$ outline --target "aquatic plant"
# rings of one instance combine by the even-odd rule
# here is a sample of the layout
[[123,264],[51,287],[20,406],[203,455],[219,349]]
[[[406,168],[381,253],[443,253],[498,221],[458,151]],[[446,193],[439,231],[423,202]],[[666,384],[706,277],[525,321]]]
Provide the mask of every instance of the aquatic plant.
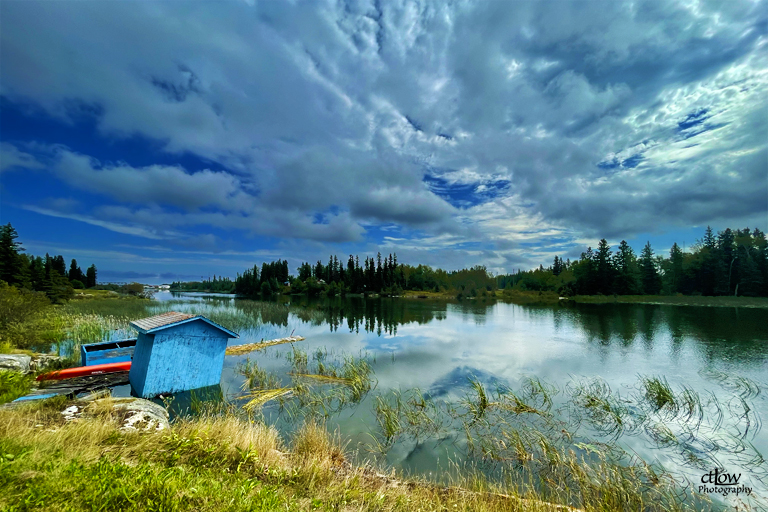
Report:
[[242,408],[251,413],[268,402],[286,396],[292,392],[292,388],[286,387],[271,389],[258,389],[252,390],[241,397],[242,398],[249,401]]
[[294,373],[303,374],[307,373],[308,361],[307,354],[305,350],[298,348],[292,344],[291,347],[291,352],[288,353],[287,358],[291,364]]
[[629,425],[627,423],[628,410],[619,397],[613,395],[609,385],[602,379],[596,378],[576,382],[569,385],[568,391],[572,399],[569,410],[572,418],[585,419],[600,433],[611,436],[615,439],[619,437]]
[[272,389],[280,387],[281,380],[276,376],[259,367],[256,362],[246,358],[246,361],[237,366],[237,371],[246,378],[242,385],[242,390],[267,389]]
[[665,408],[674,415],[678,409],[678,404],[676,400],[675,394],[667,382],[665,378],[653,377],[642,377],[641,382],[643,393],[643,397],[647,402],[651,404],[655,411],[659,411]]
[[376,415],[376,419],[381,429],[382,434],[385,441],[383,446],[390,446],[401,432],[402,428],[400,420],[400,410],[401,402],[399,393],[393,391],[394,400],[394,404],[381,396],[376,396],[375,401],[374,410]]

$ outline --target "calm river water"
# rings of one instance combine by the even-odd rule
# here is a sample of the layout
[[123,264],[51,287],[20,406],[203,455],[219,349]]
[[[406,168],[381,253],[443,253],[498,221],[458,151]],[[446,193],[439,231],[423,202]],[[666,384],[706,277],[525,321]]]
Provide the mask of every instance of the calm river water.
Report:
[[[742,480],[761,496],[768,495],[767,465],[761,454],[768,456],[768,434],[760,427],[768,409],[768,310],[623,304],[526,306],[495,302],[466,301],[454,303],[430,300],[349,298],[315,302],[299,299],[284,307],[271,307],[258,326],[240,328],[241,338],[230,344],[249,343],[297,334],[307,338],[295,346],[308,352],[311,367],[314,352],[324,352],[328,360],[341,360],[345,354],[367,357],[374,371],[375,386],[360,403],[329,415],[328,425],[351,441],[348,447],[368,454],[379,431],[374,410],[375,397],[418,387],[429,398],[455,404],[471,393],[470,379],[477,379],[490,392],[498,388],[520,389],[533,376],[557,389],[552,410],[568,421],[572,414],[566,405],[577,383],[599,378],[631,408],[641,390],[641,377],[664,377],[676,393],[687,387],[699,394],[702,408],[699,421],[667,422],[674,443],[652,424],[619,433],[606,433],[585,424],[577,427],[584,439],[609,440],[699,486],[702,474],[717,466],[742,475]],[[441,439],[413,439],[403,435],[386,453],[386,463],[411,473],[428,474],[447,468],[449,460],[462,461],[462,442]],[[280,345],[246,356],[227,356],[221,382],[222,392],[227,399],[236,401],[245,378],[236,370],[248,357],[290,385],[290,345]],[[253,307],[253,303],[226,296],[164,293],[155,295],[159,301],[174,300],[173,309],[228,311],[235,314]],[[292,424],[275,404],[265,408],[265,416],[284,430]]]

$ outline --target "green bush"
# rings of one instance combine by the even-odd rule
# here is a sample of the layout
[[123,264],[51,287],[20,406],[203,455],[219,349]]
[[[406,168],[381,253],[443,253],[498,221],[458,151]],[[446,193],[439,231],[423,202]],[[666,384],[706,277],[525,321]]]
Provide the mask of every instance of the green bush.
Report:
[[44,293],[20,290],[0,280],[0,345],[6,350],[13,348],[29,348],[49,345],[59,339],[62,333],[62,323],[54,311],[54,307]]
[[9,402],[28,393],[31,387],[32,377],[24,374],[13,371],[0,371],[0,404]]

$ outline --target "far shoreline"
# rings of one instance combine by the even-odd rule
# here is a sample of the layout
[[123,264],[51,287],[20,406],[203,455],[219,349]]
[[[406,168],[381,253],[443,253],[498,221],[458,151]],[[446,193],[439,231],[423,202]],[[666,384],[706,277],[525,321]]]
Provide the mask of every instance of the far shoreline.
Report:
[[[499,290],[475,297],[465,296],[458,300],[455,292],[440,291],[442,292],[406,290],[397,295],[388,296],[381,294],[346,294],[346,297],[391,298],[462,301],[473,300],[498,300],[520,304],[547,304],[566,303],[589,304],[631,304],[710,307],[736,307],[758,309],[768,309],[768,297],[721,296],[651,295],[578,295],[570,297],[562,297],[554,292],[508,290]],[[232,293],[201,290],[169,290],[176,293],[204,293],[220,295],[233,295],[240,299],[263,300],[257,297],[243,297]],[[274,294],[273,298],[278,296],[301,297],[306,297],[306,294]]]

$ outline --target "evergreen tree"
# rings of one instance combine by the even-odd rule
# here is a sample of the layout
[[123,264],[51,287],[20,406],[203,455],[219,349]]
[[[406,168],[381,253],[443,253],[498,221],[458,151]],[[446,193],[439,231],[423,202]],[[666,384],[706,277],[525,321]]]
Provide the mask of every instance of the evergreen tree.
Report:
[[300,266],[298,271],[299,275],[298,278],[305,282],[312,276],[312,266],[308,263],[305,262]]
[[91,288],[97,285],[97,270],[96,266],[92,264],[86,271],[86,283],[85,281],[86,288]]
[[733,266],[737,259],[734,233],[729,227],[718,234],[717,243],[717,257],[715,287],[715,294],[720,295],[731,295],[738,281],[738,266]]
[[552,271],[553,275],[558,276],[560,275],[563,270],[563,264],[561,259],[556,255],[554,258],[553,266],[552,267]]
[[716,239],[713,232],[712,228],[708,225],[705,231],[705,235],[703,239],[703,246],[711,250],[716,249],[717,243]]
[[72,259],[69,271],[67,275],[70,281],[78,281],[83,284],[85,284],[85,276],[80,268],[77,263],[76,259]]
[[67,272],[66,265],[63,255],[58,255],[52,258],[52,269],[56,271],[60,276],[65,277],[67,276]]
[[21,247],[21,243],[16,241],[18,235],[15,228],[9,223],[0,227],[0,279],[11,285],[17,284],[21,280],[22,268],[22,264],[19,253],[25,250]]
[[655,295],[659,293],[661,286],[660,279],[650,242],[647,242],[641,253],[640,262],[639,264],[642,282],[643,292],[649,295]]
[[765,234],[756,227],[752,233],[752,252],[755,263],[761,276],[762,286],[759,295],[764,296],[768,296],[768,241]]
[[45,267],[43,259],[38,256],[31,258],[30,264],[30,278],[33,291],[43,291],[43,287],[45,276]]
[[616,272],[614,287],[616,293],[622,295],[630,295],[639,293],[639,270],[634,252],[624,239],[622,240],[614,257],[614,265]]
[[594,258],[594,254],[591,247],[588,247],[586,252],[582,253],[579,261],[574,266],[575,289],[578,294],[590,295],[596,293],[596,272]]
[[613,293],[612,287],[614,279],[614,269],[612,265],[611,252],[610,247],[605,239],[601,239],[598,245],[598,249],[595,258],[597,276],[597,288],[598,292],[607,295]]
[[382,264],[381,253],[378,251],[376,260],[375,279],[375,291],[379,292],[383,289],[382,268]]
[[683,286],[684,272],[683,267],[684,255],[677,243],[674,243],[670,251],[670,256],[669,275],[665,274],[664,276],[668,283],[670,293],[682,293],[684,288]]

